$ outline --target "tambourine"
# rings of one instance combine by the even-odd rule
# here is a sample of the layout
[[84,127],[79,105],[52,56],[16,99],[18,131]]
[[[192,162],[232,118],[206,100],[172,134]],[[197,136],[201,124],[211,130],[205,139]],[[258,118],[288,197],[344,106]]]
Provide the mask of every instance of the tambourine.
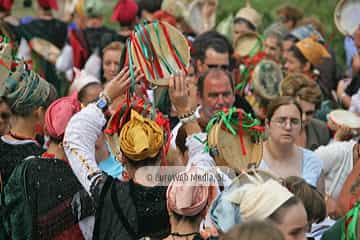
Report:
[[42,57],[47,61],[53,64],[55,64],[61,52],[59,48],[58,49],[55,45],[44,39],[39,38],[35,37],[36,38],[32,38],[29,43],[33,51],[35,52]]
[[255,55],[260,51],[262,50],[263,46],[263,42],[259,35],[257,33],[253,32],[247,32],[243,34],[239,37],[239,38],[235,40],[234,47],[234,54],[240,57],[244,57],[248,56],[251,57]]
[[360,117],[354,113],[351,112],[346,110],[339,109],[333,111],[329,113],[327,117],[328,119],[328,124],[330,128],[331,129],[335,131],[339,128],[341,127],[345,127],[351,129],[354,136],[356,136],[360,134]]
[[210,17],[209,16],[208,22],[205,22],[203,17],[202,16],[203,8],[206,3],[206,1],[211,2],[213,2],[213,4],[218,5],[218,0],[193,0],[189,5],[187,10],[188,10],[187,16],[186,17],[186,21],[194,32],[197,34],[200,34],[211,29],[215,26],[216,20],[216,11],[214,11]]
[[227,166],[239,172],[252,168],[256,168],[261,161],[263,148],[262,147],[262,136],[261,138],[262,129],[258,120],[251,117],[242,111],[239,110],[229,109],[229,111],[217,113],[213,119],[209,121],[207,128],[208,132],[207,143],[208,151],[215,161],[217,166]]
[[354,0],[340,0],[337,4],[334,13],[334,21],[337,28],[342,34],[347,35],[351,35],[353,34],[360,23],[360,1]]
[[275,62],[271,60],[263,59],[255,68],[253,73],[252,80],[254,90],[257,95],[262,98],[266,100],[272,100],[280,95],[280,84],[283,78],[283,74],[280,65]]
[[144,75],[147,81],[153,84],[167,87],[170,75],[182,71],[186,71],[190,61],[190,47],[184,35],[174,27],[165,22],[154,21],[154,22],[137,25],[127,41],[127,60],[130,67],[134,65],[139,68]]

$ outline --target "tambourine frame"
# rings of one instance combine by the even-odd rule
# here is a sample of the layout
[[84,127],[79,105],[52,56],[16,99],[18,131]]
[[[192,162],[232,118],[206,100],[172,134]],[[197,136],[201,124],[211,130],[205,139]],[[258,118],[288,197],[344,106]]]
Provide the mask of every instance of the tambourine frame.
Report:
[[[229,155],[219,145],[219,139],[223,139],[225,136],[222,138],[219,135],[221,131],[227,132],[230,136],[234,136],[235,140],[239,142],[239,135],[233,135],[227,131],[229,130],[223,128],[223,121],[221,120],[214,124],[214,125],[209,132],[208,140],[209,148],[209,154],[214,158],[217,165],[229,166],[239,172],[248,169],[256,168],[260,163],[263,153],[262,142],[261,137],[258,143],[254,143],[250,135],[244,135],[243,138],[245,144],[246,138],[250,138],[250,140],[254,145],[250,152],[247,152],[245,156],[242,157],[242,162],[244,162],[244,158],[249,158],[248,154],[252,156],[256,155],[256,158],[250,159],[246,165],[246,166],[233,165],[233,161],[226,161],[226,155]],[[241,151],[241,149],[238,150]],[[246,150],[249,151],[249,149]],[[238,153],[241,154],[243,153]]]

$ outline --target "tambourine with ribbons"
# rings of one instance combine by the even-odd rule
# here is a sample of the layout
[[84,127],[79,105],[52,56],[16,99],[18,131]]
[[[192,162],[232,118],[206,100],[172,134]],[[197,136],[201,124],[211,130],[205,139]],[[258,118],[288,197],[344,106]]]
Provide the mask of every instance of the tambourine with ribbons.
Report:
[[30,40],[29,44],[32,50],[47,61],[51,63],[51,64],[55,64],[57,60],[57,59],[60,55],[61,52],[60,49],[50,42],[44,39],[35,37]]
[[132,66],[138,67],[144,75],[147,83],[149,83],[160,86],[167,86],[170,76],[181,71],[187,72],[187,68],[190,61],[190,47],[187,40],[183,34],[174,27],[165,22],[155,21],[136,25],[135,28],[128,39],[126,45],[126,55],[125,64],[129,65],[132,78],[134,74]]
[[207,138],[206,149],[215,160],[216,164],[219,166],[228,166],[238,171],[242,171],[252,167],[257,167],[262,157],[262,133],[264,132],[264,128],[260,125],[260,121],[254,118],[249,114],[247,114],[240,109],[230,108],[219,112],[210,120],[206,128],[208,134]]
[[129,121],[132,116],[132,111],[134,111],[139,115],[145,119],[141,120],[147,124],[150,128],[154,128],[152,125],[156,123],[162,130],[163,133],[158,133],[163,135],[162,146],[162,165],[166,165],[165,161],[165,157],[168,151],[170,144],[170,123],[168,119],[163,114],[153,107],[151,103],[144,100],[135,96],[130,99],[130,102],[127,98],[123,103],[119,105],[115,112],[111,117],[104,131],[107,141],[113,153],[118,160],[122,159],[121,143],[123,138],[127,136],[120,133],[125,124]]
[[234,57],[239,63],[239,70],[241,81],[236,85],[235,89],[240,91],[244,89],[251,80],[254,69],[265,57],[266,54],[262,51],[263,49],[263,41],[261,36],[256,33],[252,32],[247,32],[241,36],[235,41],[234,48]]

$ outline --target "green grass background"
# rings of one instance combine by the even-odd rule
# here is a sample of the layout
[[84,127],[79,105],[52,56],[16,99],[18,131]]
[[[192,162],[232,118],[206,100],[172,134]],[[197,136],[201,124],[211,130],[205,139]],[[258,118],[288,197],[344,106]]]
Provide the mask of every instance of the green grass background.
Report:
[[[263,27],[267,26],[275,20],[275,16],[276,8],[282,4],[289,3],[303,8],[306,16],[316,15],[321,21],[326,29],[327,35],[324,37],[327,39],[328,43],[335,51],[337,55],[337,59],[341,65],[344,65],[344,57],[343,40],[344,36],[340,34],[336,28],[333,20],[334,10],[338,0],[264,0],[250,0],[253,7],[263,14]],[[242,7],[246,5],[244,0],[219,0],[219,6],[217,14],[217,23],[231,13],[234,14]],[[21,0],[16,0],[13,10],[13,14],[18,17],[21,17],[31,15],[35,15],[34,7],[25,9],[22,5],[23,1]],[[112,28],[117,29],[119,26],[115,23],[110,22],[109,20],[112,11],[117,1],[118,0],[103,0],[105,4],[107,16],[105,20],[106,25]]]

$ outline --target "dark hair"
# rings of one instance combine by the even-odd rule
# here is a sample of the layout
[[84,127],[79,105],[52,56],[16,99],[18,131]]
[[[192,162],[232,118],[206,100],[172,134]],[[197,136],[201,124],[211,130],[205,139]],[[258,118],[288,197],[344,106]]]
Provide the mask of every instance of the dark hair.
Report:
[[220,53],[229,53],[229,59],[233,52],[233,48],[231,44],[225,36],[215,31],[209,31],[201,34],[196,37],[194,41],[192,46],[193,50],[191,55],[195,63],[198,60],[204,61],[205,57],[206,50],[211,48]]
[[174,218],[177,222],[184,221],[188,222],[193,225],[194,224],[200,224],[202,218],[202,214],[200,214],[204,211],[202,210],[200,213],[193,216],[186,216],[180,215],[172,211],[171,213],[172,213]]
[[304,14],[303,10],[297,7],[292,5],[286,4],[287,5],[283,5],[276,10],[276,14],[279,15],[283,14],[285,16],[285,20],[289,20],[294,22],[295,24],[293,25],[296,25],[298,21],[299,21],[303,18]]
[[316,188],[309,184],[303,179],[299,177],[295,176],[290,176],[283,180],[283,185],[291,192],[302,201],[306,210],[308,218],[309,223],[313,221],[322,222],[326,217],[326,205],[324,197]]
[[246,240],[284,240],[284,237],[282,233],[274,224],[269,221],[255,221],[251,222],[247,222],[233,226],[228,232],[220,236],[220,240],[239,240],[237,239]]
[[219,68],[213,68],[211,69],[210,69],[201,74],[198,80],[197,84],[197,88],[200,94],[200,97],[203,97],[203,93],[204,89],[205,81],[208,76],[217,78],[221,76],[219,75],[225,75],[228,79],[230,83],[233,93],[234,91],[234,83],[232,77],[230,73]]
[[277,99],[272,100],[268,106],[267,110],[267,114],[266,118],[267,118],[269,122],[272,118],[275,111],[280,107],[284,105],[287,105],[294,104],[297,108],[300,114],[300,120],[302,116],[302,110],[299,104],[296,100],[295,98],[288,96],[282,96],[280,97],[275,98]]
[[284,215],[284,210],[288,209],[289,208],[302,203],[300,199],[294,196],[290,198],[277,209],[267,218],[277,223],[282,223]]
[[239,18],[235,18],[234,22],[233,20],[234,25],[237,24],[244,24],[248,27],[247,28],[253,31],[256,31],[257,30],[255,25],[246,19],[241,17],[237,17]]
[[152,1],[146,0],[139,0],[138,2],[137,0],[138,6],[138,16],[140,17],[143,10],[147,11],[151,13],[157,12],[156,11],[161,9],[162,0],[150,0]]
[[286,35],[285,36],[283,40],[284,41],[292,41],[293,43],[297,43],[299,40],[297,37],[290,33],[289,33]]
[[297,46],[296,48],[296,45],[293,45],[289,50],[289,52],[292,52],[296,59],[298,59],[302,65],[304,65],[308,62],[309,62]]

